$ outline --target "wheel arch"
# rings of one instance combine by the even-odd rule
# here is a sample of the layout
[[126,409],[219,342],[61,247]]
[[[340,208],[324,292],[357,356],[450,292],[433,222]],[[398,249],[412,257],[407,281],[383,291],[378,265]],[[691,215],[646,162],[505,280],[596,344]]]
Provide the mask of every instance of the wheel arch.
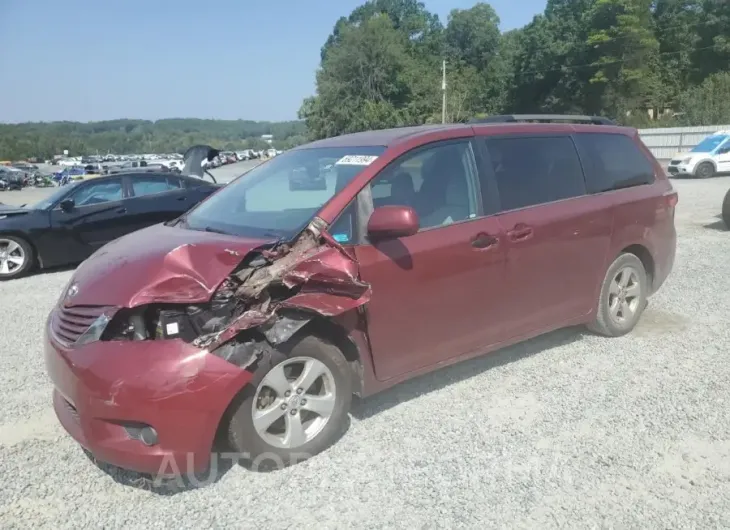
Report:
[[704,158],[700,160],[695,164],[695,165],[693,173],[695,173],[700,166],[705,163],[710,163],[713,167],[715,172],[719,171],[718,170],[717,163],[714,159],[710,158]]
[[363,369],[361,353],[358,347],[346,329],[338,323],[324,317],[316,316],[295,335],[296,336],[303,334],[316,336],[321,339],[331,343],[340,350],[350,366],[353,393],[362,397],[363,387]]
[[632,244],[622,249],[619,254],[628,253],[635,255],[640,259],[645,270],[649,281],[650,292],[653,291],[653,286],[656,275],[655,262],[654,258],[649,250],[646,246],[639,244]]
[[[363,396],[364,384],[363,364],[360,349],[350,335],[346,328],[333,320],[320,316],[315,316],[304,326],[285,341],[274,347],[284,353],[304,336],[314,336],[333,345],[342,353],[349,365],[353,392],[356,396]],[[231,419],[231,415],[241,401],[245,399],[252,388],[249,382],[240,387],[233,395],[218,420],[214,444],[224,443],[225,431]],[[257,340],[265,340],[260,335]]]

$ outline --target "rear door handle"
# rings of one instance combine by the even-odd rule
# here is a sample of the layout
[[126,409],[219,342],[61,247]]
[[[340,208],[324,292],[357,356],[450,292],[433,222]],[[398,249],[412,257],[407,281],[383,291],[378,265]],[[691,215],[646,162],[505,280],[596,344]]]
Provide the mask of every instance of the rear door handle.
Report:
[[530,227],[522,224],[518,224],[511,230],[507,234],[511,241],[523,241],[529,239],[533,236],[533,229]]
[[125,208],[120,208],[116,210],[116,213],[121,214],[123,214],[127,212],[127,209]]
[[472,246],[479,249],[486,249],[497,245],[499,240],[495,237],[486,233],[479,233],[474,238],[471,243]]
[[184,201],[188,198],[186,196],[182,196],[180,198],[179,196],[176,200],[180,201]]

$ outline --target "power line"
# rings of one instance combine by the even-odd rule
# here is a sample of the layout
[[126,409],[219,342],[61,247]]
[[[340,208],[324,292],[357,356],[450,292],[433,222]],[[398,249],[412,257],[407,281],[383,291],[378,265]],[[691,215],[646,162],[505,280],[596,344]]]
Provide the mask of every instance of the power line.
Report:
[[[713,22],[703,21],[698,21],[694,23],[684,24],[680,24],[672,26],[662,26],[656,25],[655,32],[664,32],[675,29],[687,29],[700,26],[709,25],[717,25]],[[610,42],[622,40],[627,38],[634,37],[634,35],[619,35],[621,36],[612,37],[602,42]]]

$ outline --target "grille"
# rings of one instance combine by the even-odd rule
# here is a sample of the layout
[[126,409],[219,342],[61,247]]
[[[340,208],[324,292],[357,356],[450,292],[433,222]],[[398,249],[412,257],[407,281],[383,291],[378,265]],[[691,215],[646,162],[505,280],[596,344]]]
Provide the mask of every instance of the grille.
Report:
[[52,320],[52,330],[56,337],[69,344],[75,343],[79,338],[104,311],[110,308],[106,306],[84,306],[66,307],[60,306],[57,309]]

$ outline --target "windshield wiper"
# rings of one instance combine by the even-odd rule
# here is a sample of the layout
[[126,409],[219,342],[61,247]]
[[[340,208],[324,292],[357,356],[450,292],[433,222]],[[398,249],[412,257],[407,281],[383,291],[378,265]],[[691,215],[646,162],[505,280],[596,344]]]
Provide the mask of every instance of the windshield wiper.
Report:
[[271,237],[272,238],[276,238],[276,241],[283,240],[286,236],[287,235],[280,232],[263,232],[262,236],[267,238]]
[[184,219],[184,215],[179,217],[171,220],[164,223],[163,223],[165,226],[172,227],[176,226],[181,223]]

